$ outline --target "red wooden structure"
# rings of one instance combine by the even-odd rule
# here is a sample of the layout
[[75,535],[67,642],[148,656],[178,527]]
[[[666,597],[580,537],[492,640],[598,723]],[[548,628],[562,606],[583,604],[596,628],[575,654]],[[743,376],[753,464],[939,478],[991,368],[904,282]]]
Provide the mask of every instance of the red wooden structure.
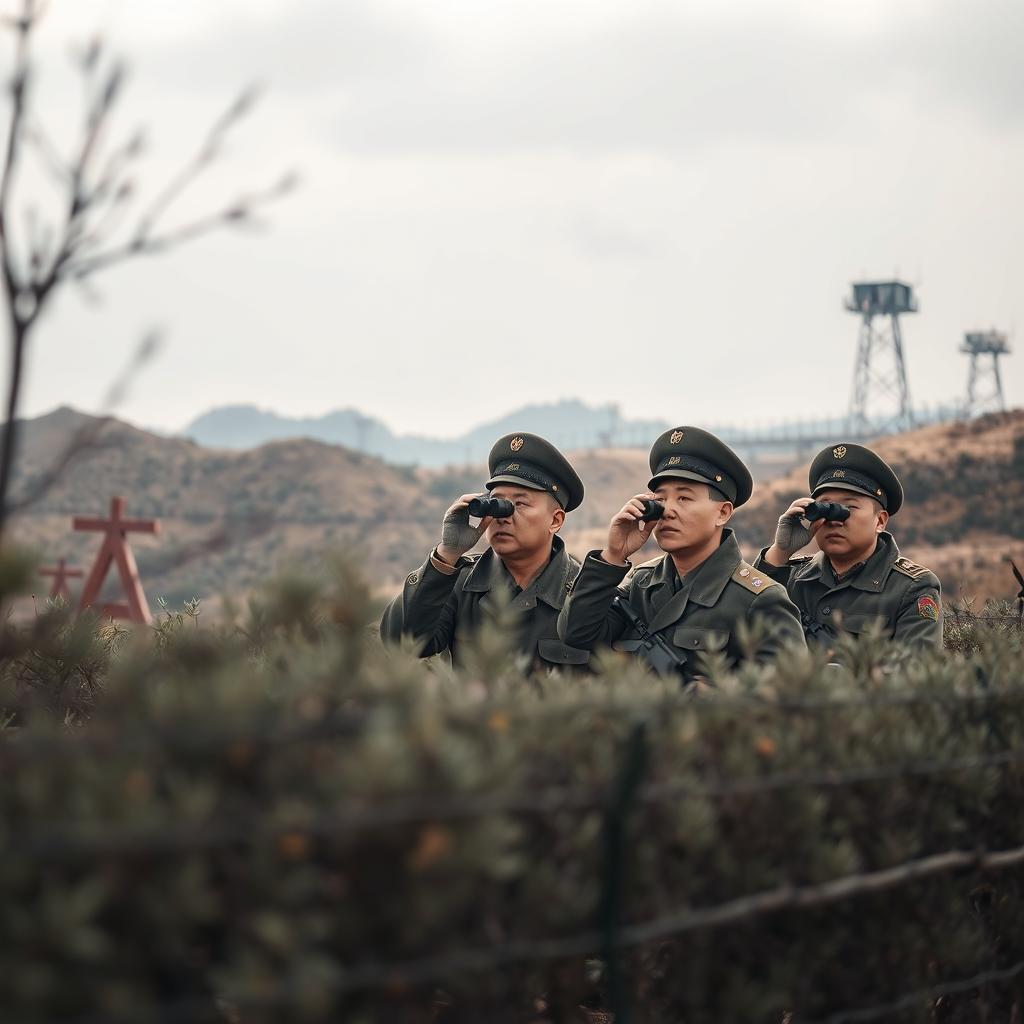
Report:
[[54,580],[49,596],[52,600],[61,597],[68,601],[70,595],[67,583],[68,579],[82,577],[84,572],[80,569],[67,567],[65,558],[61,558],[55,567],[40,568],[39,573],[43,577],[53,576]]
[[98,607],[104,617],[127,619],[139,623],[150,623],[151,617],[135,560],[127,539],[128,532],[158,533],[160,529],[159,521],[154,519],[127,519],[123,517],[125,502],[122,497],[113,497],[111,502],[109,519],[84,517],[73,517],[73,529],[77,531],[98,531],[106,534],[92,568],[83,586],[79,608],[84,610],[95,605],[104,582],[112,566],[116,566],[126,598],[126,602],[110,602]]

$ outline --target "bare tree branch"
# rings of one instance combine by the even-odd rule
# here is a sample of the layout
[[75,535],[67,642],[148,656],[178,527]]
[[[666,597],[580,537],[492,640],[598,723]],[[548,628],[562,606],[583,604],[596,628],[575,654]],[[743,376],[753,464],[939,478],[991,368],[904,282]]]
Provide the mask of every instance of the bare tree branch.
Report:
[[[17,449],[18,411],[26,349],[41,314],[54,293],[65,281],[83,285],[89,276],[137,255],[161,254],[227,225],[252,223],[256,211],[290,191],[297,181],[291,174],[264,191],[251,194],[182,225],[156,233],[157,224],[171,206],[219,155],[227,133],[252,109],[257,93],[253,87],[244,91],[212,125],[197,152],[146,205],[125,241],[112,241],[137,191],[128,171],[143,149],[142,133],[137,131],[103,157],[104,139],[126,79],[124,64],[107,57],[102,38],[94,37],[77,56],[85,103],[81,136],[72,159],[68,162],[29,112],[30,42],[46,4],[40,0],[22,0],[20,15],[0,18],[0,22],[15,32],[15,63],[11,86],[11,113],[0,169],[0,273],[7,306],[11,352],[10,375],[0,456],[0,543],[10,512],[26,507],[24,500],[11,507],[9,497]],[[57,225],[45,225],[29,210],[27,271],[22,272],[11,230],[12,193],[23,145],[29,144],[64,191],[64,211]],[[102,422],[75,438],[51,475],[44,477],[47,490],[75,456],[94,444]]]

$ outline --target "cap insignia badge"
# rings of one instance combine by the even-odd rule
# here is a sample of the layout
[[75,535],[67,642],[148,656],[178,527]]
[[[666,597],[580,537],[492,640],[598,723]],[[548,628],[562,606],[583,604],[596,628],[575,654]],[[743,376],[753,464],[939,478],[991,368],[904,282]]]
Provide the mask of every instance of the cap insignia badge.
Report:
[[845,471],[841,470],[836,470],[832,473],[833,478],[845,478]]
[[524,438],[517,436],[510,441],[510,447],[513,452],[516,452],[520,451],[524,444]]
[[520,463],[509,463],[505,468],[505,472],[519,471],[520,467]]
[[681,430],[676,430],[671,434],[670,439],[670,444],[679,444],[683,439],[685,433]]
[[678,465],[681,461],[680,456],[673,456],[668,459],[668,465]]
[[844,445],[839,445],[833,449],[833,456],[837,459],[841,459],[845,457],[847,453],[847,447]]

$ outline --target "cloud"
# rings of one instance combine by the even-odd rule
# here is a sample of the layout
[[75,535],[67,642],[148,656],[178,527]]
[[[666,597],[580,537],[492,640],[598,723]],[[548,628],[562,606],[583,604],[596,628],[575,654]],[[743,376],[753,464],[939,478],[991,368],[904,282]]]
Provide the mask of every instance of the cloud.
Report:
[[[918,10],[892,8],[865,26],[803,13],[788,4],[714,5],[703,9],[627,6],[616,16],[561,18],[533,8],[532,20],[511,32],[482,6],[458,19],[432,15],[430,6],[383,2],[310,0],[283,10],[238,15],[159,51],[155,63],[188,89],[223,88],[256,76],[268,79],[274,91],[308,107],[339,150],[356,155],[487,155],[532,152],[588,154],[660,153],[682,160],[703,145],[732,141],[810,144],[882,130],[913,132],[915,117],[955,109],[1003,131],[1021,124],[1024,65],[1016,51],[1024,32],[1024,5],[1001,0],[973,6],[950,0]],[[182,84],[181,67],[188,63],[188,80]]]

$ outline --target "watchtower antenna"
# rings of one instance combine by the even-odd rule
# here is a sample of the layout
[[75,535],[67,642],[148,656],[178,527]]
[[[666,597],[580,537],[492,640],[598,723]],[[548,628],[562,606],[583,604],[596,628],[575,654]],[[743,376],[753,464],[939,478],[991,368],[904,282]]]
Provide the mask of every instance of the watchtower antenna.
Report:
[[966,333],[959,351],[970,356],[966,397],[963,413],[966,419],[989,412],[1002,412],[1006,409],[998,358],[1011,352],[1006,334],[994,330]]
[[849,413],[849,429],[854,436],[904,430],[914,427],[899,316],[918,311],[918,306],[910,285],[895,280],[882,282],[858,282],[853,284],[852,297],[846,301],[845,308],[861,317],[857,354]]

